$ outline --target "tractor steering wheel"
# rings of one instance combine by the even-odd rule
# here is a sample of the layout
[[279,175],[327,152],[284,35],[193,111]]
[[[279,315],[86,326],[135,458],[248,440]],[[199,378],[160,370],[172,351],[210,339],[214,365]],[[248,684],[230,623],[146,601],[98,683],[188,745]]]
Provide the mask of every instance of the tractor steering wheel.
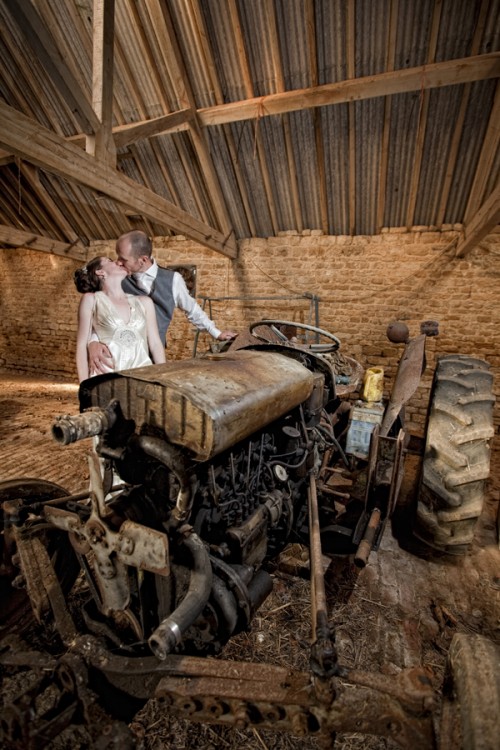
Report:
[[254,333],[254,330],[260,326],[265,326],[269,327],[273,334],[286,343],[290,341],[276,326],[288,326],[311,332],[329,339],[331,343],[326,344],[309,344],[308,349],[313,352],[324,353],[335,351],[340,347],[340,340],[331,333],[323,329],[313,326],[307,324],[290,321],[276,320],[261,320],[251,324],[249,328],[250,333],[259,339],[267,343],[277,343],[271,338],[267,338],[263,335]]

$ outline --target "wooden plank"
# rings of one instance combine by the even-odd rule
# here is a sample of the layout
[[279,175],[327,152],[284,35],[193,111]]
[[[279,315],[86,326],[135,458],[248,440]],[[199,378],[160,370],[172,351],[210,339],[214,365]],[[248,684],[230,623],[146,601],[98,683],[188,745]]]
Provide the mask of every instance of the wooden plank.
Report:
[[317,87],[290,91],[199,109],[198,114],[202,126],[207,126],[258,118],[264,116],[270,116],[308,108],[326,106],[396,94],[423,89],[429,89],[500,77],[500,52],[486,54],[382,73],[355,79],[326,84]]
[[94,0],[93,17],[93,59],[92,82],[92,102],[93,108],[100,122],[99,126],[94,135],[87,136],[86,143],[86,152],[116,168],[116,148],[112,133],[113,106],[114,44],[114,10],[115,0]]
[[464,257],[471,250],[488,234],[495,229],[500,220],[500,185],[498,185],[485,202],[471,221],[465,225],[462,237],[456,249],[456,257]]
[[[220,185],[216,170],[211,157],[206,140],[196,116],[188,121],[192,141],[206,185],[206,192],[207,198],[211,203],[220,227],[224,235],[228,237],[234,234],[224,197]],[[168,44],[165,53],[167,57],[167,66],[182,106],[196,111],[196,104],[175,32],[170,12],[166,4],[162,4],[160,8],[155,5],[151,6],[156,9],[157,17],[163,19],[163,27],[156,23],[154,29],[165,27]],[[194,28],[197,38],[197,44],[200,45],[200,32],[198,28]],[[194,191],[195,195],[199,191]]]
[[[186,108],[171,113],[147,120],[116,126],[111,130],[116,148],[122,148],[141,140],[147,139],[162,135],[166,133],[170,134],[188,130],[189,128],[189,120],[196,115],[191,108]],[[82,147],[85,147],[85,135],[78,134],[67,138],[68,141]]]
[[[315,137],[316,159],[316,171],[318,178],[318,185],[320,214],[321,220],[321,228],[324,234],[328,234],[329,230],[325,158],[323,131],[321,117],[318,111],[314,109],[313,114],[313,124]],[[318,82],[316,30],[315,17],[314,0],[306,0],[306,21],[310,78],[310,85],[317,88]]]
[[469,196],[468,204],[465,213],[465,224],[467,224],[477,211],[483,199],[484,194],[493,163],[495,159],[499,145],[500,127],[500,82],[498,82],[496,89],[494,102],[492,108],[486,133],[484,139],[472,187]]
[[[288,168],[290,193],[292,200],[293,214],[295,225],[293,228],[300,232],[303,230],[303,223],[298,186],[297,171],[294,153],[289,117],[286,113],[282,118],[282,123]],[[277,92],[284,92],[285,86],[281,58],[275,12],[273,0],[266,0],[265,7],[266,18],[269,31],[270,47],[273,68],[275,75]]]
[[[387,188],[387,182],[389,158],[389,143],[391,116],[392,96],[386,96],[384,103],[384,119],[382,135],[380,160],[377,205],[377,230],[379,233],[384,224]],[[385,67],[387,72],[392,72],[394,68],[397,28],[399,0],[391,0],[386,63]]]
[[21,162],[21,171],[29,181],[30,186],[47,213],[52,217],[56,224],[71,243],[75,242],[79,242],[79,237],[74,231],[64,215],[60,210],[58,206],[42,184],[40,179],[39,170],[26,162]]
[[9,8],[19,27],[24,34],[28,43],[36,54],[37,63],[43,66],[53,81],[61,95],[65,100],[85,133],[91,134],[99,128],[99,121],[85,93],[69,69],[59,51],[50,32],[46,27],[30,0],[18,0],[10,4]]
[[[413,167],[411,171],[411,179],[406,222],[408,230],[415,224],[415,210],[420,179],[423,154],[428,117],[429,101],[429,90],[425,90],[420,92],[420,100],[419,115],[416,140],[415,145]],[[427,58],[427,63],[430,64],[434,63],[438,35],[441,17],[442,4],[442,0],[435,0],[430,37]]]
[[95,159],[56,134],[51,132],[0,101],[0,146],[9,150],[30,162],[65,178],[88,186],[120,202],[141,214],[229,257],[236,257],[237,253],[236,241],[232,238],[227,238],[217,230],[192,216],[136,182]]
[[87,249],[79,243],[75,242],[69,244],[7,226],[0,225],[0,242],[15,247],[24,247],[29,249],[62,256],[72,258],[79,261],[85,261],[87,257]]
[[[349,235],[356,235],[356,141],[355,124],[356,122],[354,102],[350,101],[348,105],[348,162],[349,166],[348,171],[348,219]],[[347,7],[346,18],[346,48],[347,78],[351,80],[356,79],[355,62],[355,0],[349,0]]]
[[[238,60],[245,92],[247,98],[253,98],[253,82],[245,46],[245,43],[238,11],[236,0],[228,0],[229,11],[238,52]],[[264,189],[273,228],[273,233],[277,235],[278,227],[276,208],[273,197],[273,193],[265,154],[259,130],[259,122],[257,118],[254,137],[255,150],[259,163],[263,181]],[[203,125],[201,118],[199,122]],[[251,225],[253,225],[253,216],[252,221]]]

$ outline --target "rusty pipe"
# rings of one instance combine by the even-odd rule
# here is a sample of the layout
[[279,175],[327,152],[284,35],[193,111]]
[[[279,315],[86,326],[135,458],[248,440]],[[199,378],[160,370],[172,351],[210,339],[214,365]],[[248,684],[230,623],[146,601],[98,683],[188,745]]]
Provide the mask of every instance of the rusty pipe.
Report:
[[143,435],[138,437],[138,445],[144,452],[165,465],[175,476],[179,482],[180,486],[176,501],[176,505],[172,513],[173,526],[177,526],[187,521],[191,512],[193,497],[193,486],[195,482],[195,478],[188,470],[187,460],[185,455],[177,448],[164,440],[151,436]]
[[193,565],[187,594],[178,607],[166,618],[162,622],[149,638],[149,646],[158,659],[164,660],[171,651],[181,642],[183,634],[194,622],[200,614],[205,606],[211,593],[212,583],[212,570],[208,553],[203,543],[195,533],[191,532],[189,536],[185,538],[183,542],[191,553]]
[[364,533],[364,535],[359,545],[355,554],[354,561],[357,567],[362,568],[366,565],[372,548],[373,546],[376,534],[380,525],[381,517],[381,510],[375,507],[372,512]]
[[96,408],[75,416],[66,415],[57,418],[51,429],[53,438],[62,445],[67,445],[89,437],[97,436],[103,434],[111,425],[112,421],[112,414],[106,410]]

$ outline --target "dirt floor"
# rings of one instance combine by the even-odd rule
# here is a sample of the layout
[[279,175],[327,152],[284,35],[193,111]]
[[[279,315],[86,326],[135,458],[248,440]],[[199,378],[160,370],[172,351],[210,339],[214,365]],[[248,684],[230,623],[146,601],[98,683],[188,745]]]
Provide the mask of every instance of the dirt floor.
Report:
[[[347,666],[396,675],[404,668],[419,664],[426,668],[436,689],[440,691],[448,648],[455,632],[480,633],[500,644],[500,554],[496,526],[496,516],[500,490],[500,468],[494,454],[487,499],[471,552],[464,558],[452,559],[420,553],[400,545],[391,529],[387,529],[380,550],[371,555],[368,566],[359,572],[347,561],[332,563],[325,572],[330,620],[335,627],[340,661]],[[37,477],[59,483],[70,493],[85,489],[88,479],[86,457],[89,447],[86,441],[64,448],[51,439],[51,426],[57,415],[78,413],[77,388],[74,384],[4,372],[0,376],[0,418],[1,480],[23,477]],[[257,615],[250,630],[236,637],[224,650],[223,658],[255,659],[298,669],[307,669],[309,654],[309,583],[304,576],[294,576],[285,568],[274,572],[274,590]],[[218,748],[269,749],[318,748],[319,744],[315,738],[298,738],[255,729],[242,730],[193,725],[171,717],[152,699],[135,718],[132,727],[139,747],[149,750],[196,748],[211,750]],[[390,740],[359,735],[339,735],[335,747],[339,750],[395,748]],[[415,491],[419,459],[410,455],[402,493],[403,504],[410,502]],[[56,747],[89,748],[85,734],[62,735]],[[16,678],[6,674],[2,686],[3,701],[9,700],[16,688]]]

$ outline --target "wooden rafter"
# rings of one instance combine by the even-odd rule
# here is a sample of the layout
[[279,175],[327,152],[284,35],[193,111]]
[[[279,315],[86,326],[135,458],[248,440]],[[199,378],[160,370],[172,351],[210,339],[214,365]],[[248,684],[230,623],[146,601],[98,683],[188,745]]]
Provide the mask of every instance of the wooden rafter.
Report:
[[71,243],[80,242],[79,237],[74,232],[65,217],[60,210],[58,206],[43,186],[40,179],[39,170],[26,162],[21,162],[21,171],[29,181],[32,189],[40,202],[44,207],[45,211],[49,214]]
[[114,10],[115,0],[94,0],[93,25],[93,50],[92,101],[93,109],[99,120],[99,125],[94,134],[87,136],[86,143],[86,151],[111,166],[116,167],[116,147],[112,132],[113,103],[114,39]]
[[[447,160],[447,167],[441,191],[441,197],[437,212],[436,221],[437,227],[441,227],[444,221],[454,173],[456,165],[465,119],[470,97],[472,87],[471,83],[465,83],[463,90],[459,110],[455,124]],[[482,0],[476,28],[471,46],[470,54],[474,56],[478,54],[480,43],[483,36],[490,0]]]
[[[209,90],[213,91],[216,104],[221,104],[224,100],[213,56],[213,51],[210,45],[209,38],[205,24],[203,14],[199,5],[199,0],[191,0],[194,19],[198,34],[198,40],[209,77]],[[256,235],[256,229],[245,183],[241,171],[237,154],[237,149],[230,126],[222,126],[230,155],[233,170],[238,186],[248,225],[252,234]],[[234,2],[230,2],[230,14],[235,12]],[[237,52],[242,53],[239,47]]]
[[[415,210],[418,192],[424,148],[427,124],[430,93],[428,89],[422,91],[420,95],[420,103],[414,155],[413,167],[411,171],[411,179],[406,221],[407,228],[410,228],[415,222]],[[427,62],[429,65],[434,63],[441,16],[442,4],[442,0],[436,0],[432,19],[428,49]]]
[[268,95],[198,110],[198,115],[202,125],[207,126],[281,114],[306,108],[318,107],[391,95],[423,89],[428,89],[499,77],[500,73],[500,53],[496,52],[477,56],[452,60],[400,70],[393,71],[322,85],[315,88],[303,89]]
[[157,23],[154,30],[166,29],[166,42],[162,47],[167,60],[167,67],[175,83],[176,89],[182,108],[187,108],[193,111],[193,117],[188,120],[189,131],[207,187],[207,192],[210,197],[217,219],[224,235],[229,236],[234,234],[224,198],[206,141],[196,115],[196,106],[194,97],[174,30],[170,13],[166,4],[157,5],[152,3],[150,11],[162,16],[163,24]]
[[0,243],[16,247],[21,247],[71,258],[81,261],[85,261],[87,256],[87,249],[80,243],[64,243],[39,235],[13,228],[9,226],[0,226]]
[[487,129],[483,142],[480,156],[478,163],[465,214],[465,223],[467,224],[478,211],[484,196],[487,182],[495,158],[499,147],[500,125],[500,82],[497,82],[496,91]]
[[30,45],[36,53],[38,62],[46,69],[85,133],[93,133],[99,128],[99,121],[86,95],[64,61],[49,31],[41,19],[30,0],[18,0],[11,3],[9,9]]
[[217,230],[193,217],[156,194],[106,165],[101,163],[75,146],[15,110],[0,102],[0,146],[12,150],[15,154],[48,171],[58,174],[67,179],[83,184],[116,200],[157,222],[165,225],[229,257],[236,257],[237,251],[234,239],[224,236]]
[[498,185],[481,207],[471,221],[464,226],[462,237],[457,246],[456,251],[456,257],[464,257],[471,250],[488,234],[494,229],[500,220],[500,185]]
[[[315,136],[316,158],[316,171],[318,178],[319,200],[321,223],[321,227],[324,234],[328,234],[329,229],[327,195],[327,186],[326,182],[324,141],[322,124],[320,114],[316,108],[313,112],[313,123]],[[308,46],[310,81],[312,87],[318,87],[317,43],[314,0],[307,0],[305,9]]]
[[[377,203],[377,229],[380,231],[384,223],[387,189],[387,183],[389,159],[389,142],[391,118],[392,95],[388,95],[384,101],[384,119],[382,133],[380,164]],[[385,67],[388,72],[392,72],[394,68],[398,14],[398,0],[391,0],[387,50]]]
[[[350,236],[355,234],[356,220],[356,149],[355,106],[353,100],[348,103],[348,161],[349,165],[348,176],[348,227]],[[355,79],[356,75],[355,70],[355,0],[349,0],[347,7],[346,18],[346,48],[347,70],[347,78],[351,80]]]
[[[236,0],[228,0],[231,19],[236,41],[236,45],[239,52],[238,60],[246,97],[252,98],[254,93],[251,73],[245,46],[244,37],[242,32],[241,23],[236,3]],[[279,227],[276,208],[274,200],[268,168],[260,130],[258,118],[255,124],[254,142],[259,161],[265,193],[274,234],[277,234]],[[201,117],[199,122],[203,125]]]

